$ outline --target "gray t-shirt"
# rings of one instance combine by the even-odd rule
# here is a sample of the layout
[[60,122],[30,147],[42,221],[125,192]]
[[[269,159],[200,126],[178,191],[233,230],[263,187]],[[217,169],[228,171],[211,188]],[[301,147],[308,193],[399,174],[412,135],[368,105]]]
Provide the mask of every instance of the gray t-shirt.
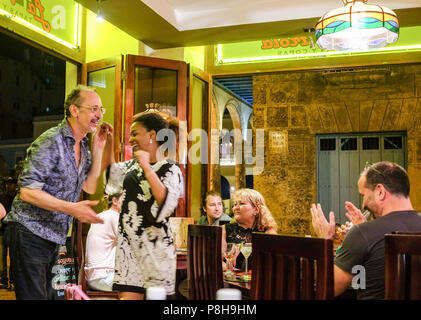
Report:
[[[358,266],[363,266],[365,269],[365,289],[358,289],[357,296],[359,300],[377,300],[384,299],[385,293],[385,258],[384,235],[397,231],[421,231],[421,214],[416,211],[396,211],[371,221],[353,226],[345,237],[344,241],[335,258],[335,265],[344,271],[353,274],[361,276],[362,274]],[[354,266],[356,268],[353,273]]]

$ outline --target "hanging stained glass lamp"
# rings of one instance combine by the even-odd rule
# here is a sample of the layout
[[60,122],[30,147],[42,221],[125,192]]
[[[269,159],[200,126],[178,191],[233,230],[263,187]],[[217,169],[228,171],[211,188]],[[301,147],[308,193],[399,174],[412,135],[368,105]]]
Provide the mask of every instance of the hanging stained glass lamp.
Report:
[[319,47],[324,50],[350,51],[351,50],[364,50],[374,48],[380,48],[397,41],[399,34],[399,22],[397,16],[391,9],[378,5],[371,5],[367,4],[367,0],[342,0],[345,6],[328,12],[322,16],[316,25],[315,30],[316,42]]

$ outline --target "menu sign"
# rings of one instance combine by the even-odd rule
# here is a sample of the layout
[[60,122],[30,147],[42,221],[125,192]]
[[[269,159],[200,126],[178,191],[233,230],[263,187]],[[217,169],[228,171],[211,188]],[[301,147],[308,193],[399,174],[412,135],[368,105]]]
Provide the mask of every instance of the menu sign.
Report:
[[169,222],[171,230],[173,235],[174,241],[175,246],[178,250],[187,248],[188,234],[188,225],[190,224],[194,224],[194,218],[190,217],[170,217]]
[[50,291],[50,298],[54,300],[65,300],[66,288],[69,285],[77,283],[75,268],[74,263],[74,258],[71,253],[71,242],[69,237],[66,244],[59,247],[59,253],[57,258],[55,264],[52,269],[52,277]]

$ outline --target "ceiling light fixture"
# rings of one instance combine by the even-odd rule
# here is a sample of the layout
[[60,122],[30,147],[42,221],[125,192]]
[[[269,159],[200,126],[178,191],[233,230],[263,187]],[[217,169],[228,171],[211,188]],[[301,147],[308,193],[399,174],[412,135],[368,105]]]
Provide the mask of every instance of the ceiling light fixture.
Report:
[[102,11],[101,0],[97,0],[98,6],[97,12],[97,16],[96,19],[98,23],[101,23],[104,19]]
[[316,25],[315,29],[316,43],[322,50],[336,50],[340,51],[365,50],[375,48],[380,48],[397,41],[399,34],[399,22],[395,13],[390,9],[383,6],[375,5],[368,5],[366,0],[342,0],[345,6],[328,12],[322,16]]

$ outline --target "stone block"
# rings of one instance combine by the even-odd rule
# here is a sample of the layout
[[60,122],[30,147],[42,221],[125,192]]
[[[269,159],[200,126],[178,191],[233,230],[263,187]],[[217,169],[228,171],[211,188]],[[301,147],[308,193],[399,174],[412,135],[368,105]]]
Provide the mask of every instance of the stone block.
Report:
[[266,127],[269,128],[287,128],[288,126],[288,108],[286,107],[268,107],[267,110],[267,118]]
[[337,127],[335,118],[334,113],[330,104],[324,104],[319,106],[319,110],[323,125],[323,127],[326,131],[331,132],[335,132],[337,131]]
[[320,114],[319,109],[316,104],[310,104],[305,107],[305,108],[308,120],[308,124],[310,132],[313,134],[325,132],[323,130],[323,126]]
[[417,101],[416,97],[411,99],[404,99],[402,102],[401,111],[399,120],[398,125],[399,128],[402,128],[402,130],[408,129],[413,127],[414,121],[416,115],[415,113],[417,106]]
[[394,100],[390,100],[386,109],[383,123],[382,130],[389,131],[396,130],[400,130],[400,128],[398,128],[399,120],[401,111],[402,101],[401,99],[392,99]]
[[265,107],[254,107],[253,110],[253,127],[257,129],[260,129],[265,127]]
[[304,144],[302,143],[297,142],[295,143],[289,143],[288,146],[288,162],[290,166],[303,166],[305,163],[304,156],[305,158],[304,148]]
[[253,86],[253,103],[259,105],[259,104],[264,105],[265,105],[267,101],[266,97],[267,93],[266,86],[262,83],[259,82],[258,84],[254,85]]
[[369,128],[368,126],[369,131],[381,131],[385,112],[388,104],[388,100],[375,100],[374,103],[370,119]]
[[364,131],[368,131],[368,128],[373,107],[373,100],[362,100],[364,101],[360,101],[360,107],[359,118],[360,116],[359,123],[359,131],[364,132]]
[[287,82],[280,82],[270,83],[268,90],[268,103],[272,104],[284,104],[288,102],[295,102],[297,98],[298,86],[296,81],[291,81]]
[[304,106],[292,106],[290,107],[291,121],[291,127],[307,127],[307,118],[306,111]]
[[333,104],[332,107],[335,116],[337,127],[340,128],[340,131],[345,132],[351,132],[353,128],[352,127],[351,120],[348,112],[347,107],[348,106],[343,103],[339,102],[337,104]]

